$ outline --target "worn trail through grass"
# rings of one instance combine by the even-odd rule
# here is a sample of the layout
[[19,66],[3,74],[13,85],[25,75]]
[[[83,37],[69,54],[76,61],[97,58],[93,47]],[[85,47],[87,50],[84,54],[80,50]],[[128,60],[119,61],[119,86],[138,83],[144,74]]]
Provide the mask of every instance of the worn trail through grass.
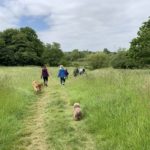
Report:
[[86,131],[86,127],[84,122],[84,118],[82,121],[78,122],[74,121],[72,113],[73,113],[73,109],[70,103],[66,88],[67,85],[63,86],[59,85],[58,81],[54,79],[53,80],[49,82],[49,87],[45,88],[43,93],[40,95],[38,100],[31,106],[29,114],[30,114],[24,121],[26,125],[20,144],[18,149],[23,150],[80,150],[84,149],[89,150],[94,150],[95,145],[94,144],[92,137]]
[[45,95],[41,96],[40,97],[31,107],[30,105],[30,110],[29,115],[24,121],[25,127],[24,132],[20,141],[21,141],[18,149],[31,150],[47,150],[48,148],[46,141],[46,137],[47,137],[45,129],[45,109],[48,102],[48,94],[43,94]]

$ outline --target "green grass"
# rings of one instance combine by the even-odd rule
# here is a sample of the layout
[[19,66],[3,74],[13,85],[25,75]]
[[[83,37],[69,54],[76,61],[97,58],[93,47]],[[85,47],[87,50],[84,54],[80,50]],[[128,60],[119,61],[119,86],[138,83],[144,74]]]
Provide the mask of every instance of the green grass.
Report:
[[[48,104],[45,111],[46,118],[45,123],[46,131],[48,136],[47,141],[49,145],[50,149],[59,150],[123,150],[150,150],[150,74],[150,70],[123,70],[105,69],[90,71],[85,75],[75,78],[72,75],[72,68],[69,68],[71,77],[67,81],[65,86],[61,86],[57,77],[58,68],[50,68],[52,76],[49,81],[49,87],[45,90],[43,95],[48,94],[49,103]],[[40,76],[41,72],[41,68],[37,67],[1,67],[0,70],[0,150],[16,150],[18,149],[13,149],[14,145],[20,144],[20,140],[24,134],[23,130],[25,125],[23,121],[26,117],[30,115],[30,105],[34,105],[39,96],[34,93],[31,84],[33,80],[41,81]],[[74,102],[80,102],[84,117],[81,121],[77,122],[72,119],[72,106]]]
[[119,150],[124,150],[128,149],[135,150],[146,150],[150,149],[150,119],[149,121],[150,113],[150,70],[122,70],[104,69],[94,71],[85,76],[80,77],[71,81],[67,89],[68,89],[69,95],[71,99],[71,103],[80,102],[83,108],[86,120],[87,128],[87,132],[91,133],[95,139],[96,145],[96,149],[106,150],[110,149]]
[[86,126],[84,120],[77,122],[73,120],[73,107],[68,103],[70,103],[70,99],[67,95],[67,93],[65,89],[66,87],[58,84],[59,81],[55,82],[57,81],[53,82],[53,90],[51,87],[50,98],[51,99],[48,106],[47,107],[47,118],[46,122],[47,122],[46,126],[48,137],[49,149],[58,150],[80,150],[84,149],[89,150],[94,150],[94,146],[93,142],[90,138],[88,134],[87,132],[86,134]]
[[33,92],[31,84],[34,77],[35,75],[36,79],[38,79],[37,72],[38,72],[38,68],[34,68],[26,67],[25,68],[21,67],[11,67],[5,68],[7,67],[1,67],[0,70],[0,150],[11,150],[13,149],[13,145],[17,144],[20,138],[24,124],[22,122],[23,119],[27,113],[28,109],[28,106],[36,100],[36,96]]

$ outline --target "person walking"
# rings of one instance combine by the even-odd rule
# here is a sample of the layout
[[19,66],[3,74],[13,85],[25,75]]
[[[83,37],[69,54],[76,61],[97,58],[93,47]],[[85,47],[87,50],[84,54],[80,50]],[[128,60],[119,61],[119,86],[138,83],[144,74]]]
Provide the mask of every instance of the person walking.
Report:
[[69,73],[67,69],[65,69],[65,70],[65,77],[67,80]]
[[74,77],[76,77],[79,73],[79,69],[76,67],[73,72]]
[[44,65],[42,69],[41,78],[43,78],[44,84],[46,86],[48,86],[48,80],[49,74],[47,69],[45,65]]
[[65,71],[63,67],[63,65],[61,65],[58,73],[58,78],[59,76],[61,85],[64,85],[65,83],[65,79],[66,75]]

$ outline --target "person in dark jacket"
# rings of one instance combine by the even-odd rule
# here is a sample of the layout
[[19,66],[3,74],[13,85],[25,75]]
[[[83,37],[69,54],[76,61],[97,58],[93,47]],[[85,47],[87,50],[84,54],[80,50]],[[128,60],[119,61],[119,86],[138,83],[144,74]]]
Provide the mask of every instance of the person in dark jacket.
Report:
[[65,77],[67,80],[69,73],[67,69],[65,69],[65,70],[65,76],[67,77]]
[[74,77],[76,77],[79,73],[79,69],[77,68],[75,68],[73,72]]
[[49,74],[47,69],[45,65],[44,65],[42,69],[41,79],[42,77],[43,79],[45,87],[46,86],[48,86],[48,80]]
[[65,80],[66,74],[64,69],[62,65],[61,64],[58,74],[59,79],[60,77],[60,81],[61,85],[64,85],[65,84]]

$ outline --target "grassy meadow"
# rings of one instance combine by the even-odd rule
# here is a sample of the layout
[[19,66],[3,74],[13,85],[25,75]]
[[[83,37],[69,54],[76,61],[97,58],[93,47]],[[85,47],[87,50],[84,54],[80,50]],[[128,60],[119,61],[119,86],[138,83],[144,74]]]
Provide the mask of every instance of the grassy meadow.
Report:
[[13,145],[17,145],[20,139],[22,132],[23,127],[24,125],[22,122],[23,118],[27,115],[29,105],[35,101],[36,100],[36,96],[33,91],[32,88],[31,84],[33,79],[38,79],[39,77],[38,75],[40,70],[28,67],[22,68],[24,67],[1,67],[0,70],[0,150],[11,150],[13,146]]
[[[72,68],[68,68],[70,75],[65,86],[61,86],[57,77],[57,68],[50,68],[51,76],[49,80],[49,87],[43,91],[43,95],[45,94],[45,99],[47,99],[47,105],[44,111],[45,113],[45,129],[47,136],[46,141],[50,150],[128,150],[150,150],[150,74],[150,70],[125,70],[103,69],[91,71],[87,71],[87,75],[74,78],[72,75]],[[38,95],[34,93],[31,84],[33,80],[37,80],[41,82],[40,75],[41,71],[41,67],[1,67],[0,70],[0,150],[18,150],[19,148],[14,145],[21,145],[20,139],[25,135],[23,130],[26,125],[23,120],[28,116],[30,116],[30,106],[36,104],[37,101],[42,95]],[[72,106],[74,102],[80,102],[84,115],[82,120],[78,122],[73,121],[72,116]],[[25,147],[19,150],[26,150],[26,146]]]
[[150,70],[125,70],[103,69],[101,70],[96,70],[87,74],[87,76],[83,76],[79,78],[74,79],[68,87],[68,91],[71,98],[70,102],[73,104],[74,102],[79,101],[83,108],[85,116],[84,120],[87,127],[87,131],[92,134],[95,140],[96,144],[96,149],[107,150],[128,150],[126,149],[135,150],[146,150],[150,149],[150,119],[149,121],[150,113]]

